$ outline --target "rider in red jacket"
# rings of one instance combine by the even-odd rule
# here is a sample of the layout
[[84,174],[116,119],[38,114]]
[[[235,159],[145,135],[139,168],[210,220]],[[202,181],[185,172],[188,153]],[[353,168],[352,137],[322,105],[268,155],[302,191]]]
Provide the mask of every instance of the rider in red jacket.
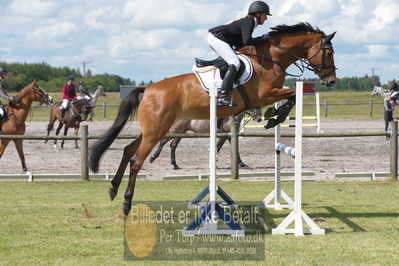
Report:
[[63,121],[64,119],[65,112],[66,112],[70,101],[77,98],[76,93],[76,88],[74,84],[73,85],[74,78],[73,76],[69,76],[67,79],[67,83],[63,85],[63,101],[60,108],[61,115],[60,120]]

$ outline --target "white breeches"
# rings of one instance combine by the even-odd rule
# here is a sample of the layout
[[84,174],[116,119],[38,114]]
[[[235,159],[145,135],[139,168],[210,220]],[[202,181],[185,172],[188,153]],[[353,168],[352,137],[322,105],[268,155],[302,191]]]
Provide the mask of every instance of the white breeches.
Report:
[[65,109],[63,110],[66,110],[68,106],[69,100],[67,99],[63,99],[61,106]]
[[235,65],[235,66],[238,72],[240,66],[240,62],[234,50],[225,42],[217,38],[211,33],[209,31],[208,38],[208,42],[211,48],[222,58],[226,61],[228,65]]

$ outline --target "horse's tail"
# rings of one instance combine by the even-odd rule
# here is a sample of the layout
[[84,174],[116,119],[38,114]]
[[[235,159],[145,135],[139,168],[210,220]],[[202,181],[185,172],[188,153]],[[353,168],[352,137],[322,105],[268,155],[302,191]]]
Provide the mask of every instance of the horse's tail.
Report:
[[54,123],[56,119],[55,115],[56,111],[57,113],[58,103],[54,103],[51,108],[50,112],[50,116],[49,123],[47,126],[47,130],[48,134],[51,130],[53,130]]
[[139,104],[139,93],[144,92],[145,88],[143,87],[139,87],[134,90],[130,92],[128,96],[124,99],[120,105],[119,109],[118,114],[112,126],[92,145],[90,149],[89,160],[90,169],[94,172],[98,172],[100,160],[105,151],[107,150],[119,134],[123,128],[128,119],[132,114],[136,112]]

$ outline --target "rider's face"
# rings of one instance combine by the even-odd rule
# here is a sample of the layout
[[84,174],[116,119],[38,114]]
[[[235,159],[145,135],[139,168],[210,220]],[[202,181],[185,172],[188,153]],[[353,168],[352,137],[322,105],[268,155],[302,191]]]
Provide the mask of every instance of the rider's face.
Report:
[[259,15],[258,18],[259,18],[258,21],[259,25],[263,25],[263,24],[267,19],[267,15],[263,13]]
[[0,75],[2,79],[6,79],[8,77],[8,73],[4,73],[0,74]]

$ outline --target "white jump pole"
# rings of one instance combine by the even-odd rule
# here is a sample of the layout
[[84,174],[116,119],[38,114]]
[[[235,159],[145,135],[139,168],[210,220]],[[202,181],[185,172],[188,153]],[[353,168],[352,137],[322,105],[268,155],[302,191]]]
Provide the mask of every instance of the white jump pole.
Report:
[[210,181],[209,186],[209,198],[211,205],[211,217],[212,217],[211,221],[216,229],[217,225],[215,220],[217,216],[215,212],[216,194],[217,187],[216,178],[217,173],[216,172],[216,164],[217,146],[216,148],[217,140],[216,136],[217,132],[216,130],[217,126],[217,91],[215,77],[214,79],[213,85],[209,93],[210,97],[210,139],[209,162],[209,168],[210,172],[209,177]]
[[[283,235],[288,233],[292,233],[296,236],[303,236],[305,233],[317,235],[325,235],[325,229],[320,229],[302,209],[302,203],[301,199],[302,195],[302,191],[301,187],[302,181],[302,123],[303,101],[303,82],[296,82],[296,99],[295,142],[295,202],[295,206],[293,211],[282,221],[278,227],[272,230],[272,234]],[[288,226],[294,221],[294,228],[289,230]],[[303,220],[309,227],[310,228],[303,228]]]
[[[213,85],[209,92],[210,100],[210,135],[209,158],[209,186],[204,189],[200,194],[189,203],[189,207],[197,204],[200,208],[200,214],[193,220],[191,224],[186,227],[182,230],[182,235],[205,235],[214,234],[223,235],[244,236],[245,232],[231,217],[227,212],[226,214],[220,204],[216,201],[218,195],[231,207],[236,206],[235,202],[217,185],[216,178],[217,177],[216,170],[217,140],[217,92],[216,81],[215,79]],[[218,217],[226,224],[228,225],[228,228],[218,228]],[[201,200],[209,193],[209,203],[201,203]]]
[[[268,194],[259,206],[261,208],[271,208],[277,210],[281,210],[285,208],[292,209],[294,208],[294,203],[292,199],[281,189],[281,151],[276,148],[281,142],[281,126],[279,123],[275,128],[275,148],[276,146],[275,155],[275,187],[273,191]],[[281,101],[275,103],[275,108],[278,109],[281,105]],[[281,198],[285,200],[286,204],[282,204]]]
[[315,93],[316,110],[316,121],[317,129],[317,133],[321,133],[321,129],[320,116],[320,93],[318,92]]

